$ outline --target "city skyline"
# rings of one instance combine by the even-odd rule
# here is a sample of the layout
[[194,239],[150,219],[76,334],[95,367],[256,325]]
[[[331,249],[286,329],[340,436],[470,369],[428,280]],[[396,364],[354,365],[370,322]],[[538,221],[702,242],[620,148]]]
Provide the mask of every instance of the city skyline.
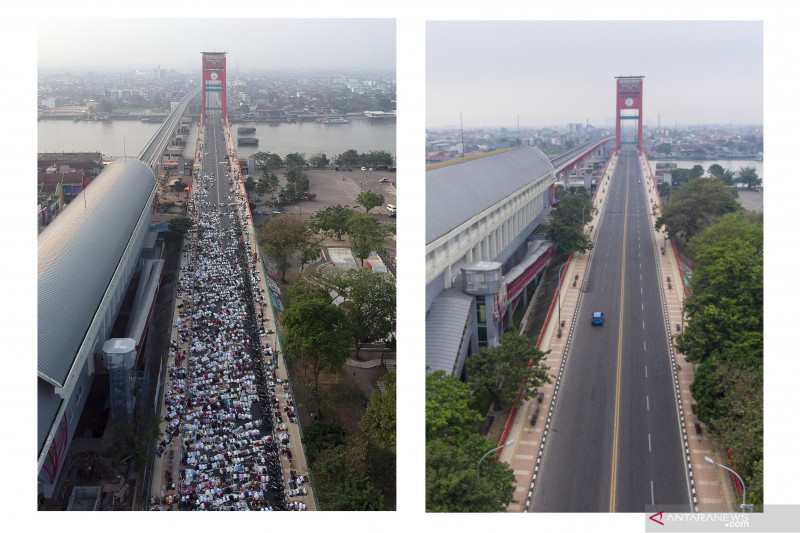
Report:
[[[138,19],[110,18],[106,19],[70,19],[67,24],[63,19],[40,19],[37,25],[38,67],[45,69],[75,70],[136,69],[153,69],[200,70],[201,52],[227,52],[229,71],[244,70],[376,70],[395,71],[395,19]],[[131,43],[136,43],[136,55],[124,53]],[[75,34],[75,27],[91,28],[90,32]],[[280,54],[270,55],[269,50],[279,50]]]
[[[437,21],[426,23],[427,50],[426,57],[426,126],[430,128],[458,127],[462,118],[464,127],[516,126],[518,117],[521,126],[539,127],[574,122],[589,123],[597,127],[614,126],[615,76],[644,76],[643,123],[655,128],[660,114],[662,127],[692,124],[763,124],[763,23],[759,21],[728,22],[582,21]],[[626,50],[626,43],[636,46]]]

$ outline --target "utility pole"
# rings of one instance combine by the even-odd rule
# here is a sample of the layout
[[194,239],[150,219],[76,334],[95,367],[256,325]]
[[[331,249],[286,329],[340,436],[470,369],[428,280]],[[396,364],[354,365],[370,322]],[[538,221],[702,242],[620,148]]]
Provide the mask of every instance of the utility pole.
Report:
[[463,128],[463,117],[461,112],[460,115],[460,122],[461,142],[462,152],[461,156],[463,159],[464,155],[464,149]]

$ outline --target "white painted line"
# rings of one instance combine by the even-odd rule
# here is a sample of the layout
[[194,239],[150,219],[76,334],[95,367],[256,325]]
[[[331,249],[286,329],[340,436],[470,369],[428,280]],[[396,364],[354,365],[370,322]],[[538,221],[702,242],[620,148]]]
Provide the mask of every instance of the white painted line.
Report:
[[654,489],[653,482],[651,479],[651,504],[654,505]]
[[645,329],[645,323],[646,322],[642,321],[643,329]]
[[645,375],[646,379],[648,377],[647,374],[647,367],[645,364]]

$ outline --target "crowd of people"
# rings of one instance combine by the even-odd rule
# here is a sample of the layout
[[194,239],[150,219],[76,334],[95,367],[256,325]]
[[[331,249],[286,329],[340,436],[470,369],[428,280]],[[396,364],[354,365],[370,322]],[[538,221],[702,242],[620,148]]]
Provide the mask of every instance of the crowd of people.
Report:
[[[259,286],[259,277],[252,265],[253,252],[248,240],[246,198],[229,175],[231,190],[219,204],[213,203],[210,194],[216,179],[214,175],[196,175],[187,210],[196,228],[184,246],[185,262],[179,279],[177,317],[173,325],[177,330],[176,340],[171,342],[168,386],[164,395],[164,418],[167,422],[167,434],[157,451],[164,454],[174,438],[181,442],[180,480],[172,480],[172,470],[165,471],[166,490],[157,506],[154,497],[151,509],[172,509],[176,503],[179,510],[305,510],[306,478],[291,470],[292,451],[287,424],[297,421],[289,384],[276,375],[277,357],[265,337],[273,332],[264,313],[266,300]],[[288,460],[290,475],[285,477],[280,456]]]

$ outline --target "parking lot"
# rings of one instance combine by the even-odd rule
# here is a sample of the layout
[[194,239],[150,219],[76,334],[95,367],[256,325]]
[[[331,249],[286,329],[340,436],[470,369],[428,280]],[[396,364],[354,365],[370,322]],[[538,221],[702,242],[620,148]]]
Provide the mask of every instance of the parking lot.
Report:
[[[280,208],[285,212],[298,215],[305,220],[309,220],[315,213],[330,206],[341,205],[350,207],[363,212],[363,208],[356,203],[356,198],[360,192],[370,190],[384,196],[384,204],[369,211],[380,221],[394,221],[386,207],[387,204],[396,205],[396,173],[388,171],[362,171],[358,168],[351,171],[344,171],[309,169],[304,171],[309,179],[311,193],[316,194],[316,198]],[[255,214],[256,224],[267,220],[274,209],[264,206],[274,195],[269,193],[260,196],[250,193],[251,202],[256,204]],[[283,176],[279,175],[282,187],[285,183]],[[262,176],[256,175],[256,179]]]

